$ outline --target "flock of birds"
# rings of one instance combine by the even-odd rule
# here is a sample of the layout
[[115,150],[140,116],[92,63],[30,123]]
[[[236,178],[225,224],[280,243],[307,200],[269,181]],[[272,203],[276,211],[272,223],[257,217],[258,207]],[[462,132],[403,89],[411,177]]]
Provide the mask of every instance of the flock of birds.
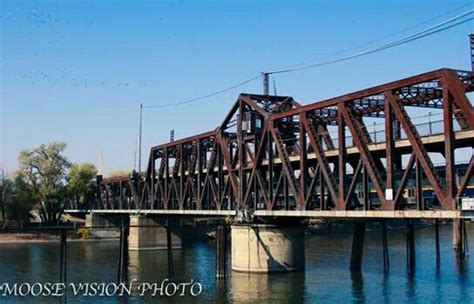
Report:
[[[69,21],[56,14],[42,11],[37,3],[28,13],[25,9],[13,8],[10,9],[6,8],[0,16],[3,29],[3,41],[7,46],[9,42],[9,32],[13,35],[21,34],[14,39],[39,40],[44,40],[38,45],[31,43],[31,48],[21,50],[21,56],[26,55],[33,59],[34,62],[31,68],[25,68],[21,71],[16,72],[18,79],[24,82],[35,85],[40,84],[46,84],[52,87],[62,86],[84,88],[107,88],[118,87],[122,88],[143,87],[149,85],[144,82],[90,80],[95,77],[86,76],[82,71],[76,73],[74,65],[63,65],[59,63],[41,65],[42,58],[41,53],[46,53],[61,52],[64,46],[61,38],[65,35],[69,35],[66,31],[71,24]],[[88,17],[84,17],[81,22],[81,26],[85,29],[92,28],[95,24],[94,20]],[[8,64],[9,51],[5,50],[3,53],[2,60],[4,64]]]

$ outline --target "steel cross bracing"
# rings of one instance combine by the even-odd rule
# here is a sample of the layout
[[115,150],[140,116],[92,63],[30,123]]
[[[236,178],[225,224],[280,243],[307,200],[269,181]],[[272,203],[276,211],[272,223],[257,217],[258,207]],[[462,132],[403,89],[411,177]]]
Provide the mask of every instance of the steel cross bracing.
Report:
[[[463,196],[472,176],[474,157],[461,174],[456,171],[456,148],[471,151],[474,146],[474,111],[466,93],[473,91],[473,73],[446,69],[438,70],[303,106],[290,97],[241,94],[219,127],[212,131],[152,147],[146,172],[122,177],[98,179],[100,194],[96,209],[219,210],[251,209],[256,210],[424,210],[432,209],[455,210],[457,199]],[[440,113],[442,128],[432,132],[421,134],[421,126],[414,121],[414,108],[429,108]],[[428,204],[421,193],[424,188],[431,189],[433,200]],[[414,184],[414,203],[410,203],[407,193],[408,184]],[[434,154],[442,155],[443,166],[434,166],[432,158]],[[381,129],[373,133],[367,119],[376,120]]]

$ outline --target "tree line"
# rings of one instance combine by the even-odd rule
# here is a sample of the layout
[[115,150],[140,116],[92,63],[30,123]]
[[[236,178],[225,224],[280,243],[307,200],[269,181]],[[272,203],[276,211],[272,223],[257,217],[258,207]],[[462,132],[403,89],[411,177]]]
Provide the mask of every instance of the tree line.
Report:
[[0,174],[0,208],[1,218],[4,223],[8,220],[28,222],[32,217],[31,211],[36,212],[43,223],[54,223],[58,222],[66,208],[91,208],[96,201],[96,184],[95,180],[97,173],[96,167],[90,163],[75,164],[70,162],[64,154],[66,147],[65,142],[53,142],[47,144],[43,144],[31,150],[24,150],[19,153],[18,160],[18,170],[10,177],[2,170]]

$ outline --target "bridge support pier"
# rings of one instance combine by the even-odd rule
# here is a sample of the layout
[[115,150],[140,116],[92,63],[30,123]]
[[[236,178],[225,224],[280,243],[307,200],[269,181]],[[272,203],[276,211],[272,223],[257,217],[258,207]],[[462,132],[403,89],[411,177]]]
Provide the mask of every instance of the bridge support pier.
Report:
[[352,248],[351,256],[350,271],[360,271],[361,269],[363,253],[364,238],[365,236],[366,221],[354,221],[354,230]]
[[303,270],[305,266],[305,248],[304,235],[305,227],[301,225],[293,226],[281,226],[265,224],[237,224],[231,226],[232,252],[232,270],[242,272],[255,272],[262,273],[279,272]]
[[86,220],[85,227],[90,229],[90,232],[93,237],[100,238],[118,238],[120,234],[120,218],[112,216],[105,216],[93,213],[91,213],[86,215]]
[[387,271],[389,268],[389,254],[388,249],[387,230],[387,225],[385,220],[382,220],[381,225],[382,223],[382,241],[383,255],[383,259],[384,271]]
[[464,219],[453,219],[453,247],[455,251],[457,258],[463,259],[465,257],[467,249],[467,235],[465,223]]
[[130,215],[129,250],[159,250],[161,249],[168,250],[168,240],[171,239],[171,249],[181,249],[181,238],[173,231],[173,227],[169,227],[170,231],[167,234],[167,227],[154,220],[153,218],[142,215]]
[[407,267],[410,272],[414,272],[416,263],[415,252],[415,236],[414,225],[414,221],[413,219],[409,219],[407,220],[406,221],[406,232],[407,240],[406,244],[407,256]]

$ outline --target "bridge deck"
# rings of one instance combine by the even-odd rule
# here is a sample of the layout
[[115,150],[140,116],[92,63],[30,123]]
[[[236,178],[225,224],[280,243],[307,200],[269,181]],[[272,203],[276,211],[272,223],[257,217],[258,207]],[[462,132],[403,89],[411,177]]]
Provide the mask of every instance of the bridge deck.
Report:
[[[457,218],[474,219],[474,211],[446,210],[397,210],[393,211],[375,210],[362,210],[358,211],[352,210],[300,210],[270,210],[258,210],[254,212],[254,216],[267,217],[295,217],[318,218],[364,218],[368,219],[385,218],[399,219],[408,218],[431,219],[453,219]],[[65,210],[65,213],[73,214],[84,213],[90,213],[106,215],[116,214],[132,214],[155,215],[197,216],[236,216],[236,210],[143,210],[133,209],[127,210],[123,209],[121,210],[117,209],[115,210]]]

